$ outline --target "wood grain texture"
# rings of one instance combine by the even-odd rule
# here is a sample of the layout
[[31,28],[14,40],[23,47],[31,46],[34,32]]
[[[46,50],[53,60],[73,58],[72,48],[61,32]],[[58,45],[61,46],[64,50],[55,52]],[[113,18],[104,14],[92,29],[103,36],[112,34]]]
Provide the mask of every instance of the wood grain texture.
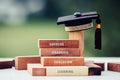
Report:
[[40,56],[19,56],[15,57],[15,69],[18,70],[27,70],[27,64],[30,63],[40,63],[41,61]]
[[0,69],[3,69],[12,68],[13,64],[13,61],[0,61]]
[[82,56],[84,56],[84,31],[73,31],[69,32],[69,39],[72,40],[79,40],[79,47],[81,55]]
[[42,57],[41,60],[41,64],[44,66],[83,66],[84,64],[84,58],[82,57]]
[[38,47],[41,48],[79,48],[79,41],[77,40],[39,40],[38,43]]
[[120,62],[108,62],[107,65],[108,70],[111,71],[120,72]]
[[60,57],[65,56],[80,56],[81,54],[79,48],[41,48],[39,51],[40,56],[62,56]]

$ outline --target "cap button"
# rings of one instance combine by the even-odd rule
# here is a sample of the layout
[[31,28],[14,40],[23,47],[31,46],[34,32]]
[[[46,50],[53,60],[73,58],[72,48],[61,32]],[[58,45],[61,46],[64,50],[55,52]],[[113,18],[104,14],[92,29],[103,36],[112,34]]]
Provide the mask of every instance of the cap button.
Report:
[[79,17],[81,16],[81,13],[80,12],[76,12],[75,11],[74,16]]

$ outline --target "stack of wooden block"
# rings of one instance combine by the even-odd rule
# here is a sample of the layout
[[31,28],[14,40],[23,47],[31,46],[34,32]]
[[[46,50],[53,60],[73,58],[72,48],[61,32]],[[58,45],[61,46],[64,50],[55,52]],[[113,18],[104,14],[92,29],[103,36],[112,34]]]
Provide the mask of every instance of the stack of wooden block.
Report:
[[[34,76],[62,76],[67,76],[76,75],[76,76],[81,74],[82,75],[86,75],[87,70],[85,66],[82,68],[81,66],[85,65],[84,64],[84,58],[82,57],[80,57],[79,42],[78,40],[39,40],[38,43],[39,50],[39,54],[41,57],[41,64],[28,64],[28,71]],[[80,74],[81,70],[84,70],[84,73]],[[80,69],[79,71],[77,70]]]
[[93,61],[84,61],[84,57],[80,54],[84,54],[82,53],[80,53],[79,44],[79,40],[39,40],[38,43],[39,51],[39,55],[37,56],[17,56],[15,59],[15,68],[18,70],[28,70],[29,73],[33,76],[80,76],[97,75],[101,75],[101,66],[96,65]]
[[39,40],[39,48],[41,48],[39,52],[40,52],[41,58],[41,64],[44,66],[83,66],[84,64],[84,58],[82,57],[80,57],[79,42],[78,40]]

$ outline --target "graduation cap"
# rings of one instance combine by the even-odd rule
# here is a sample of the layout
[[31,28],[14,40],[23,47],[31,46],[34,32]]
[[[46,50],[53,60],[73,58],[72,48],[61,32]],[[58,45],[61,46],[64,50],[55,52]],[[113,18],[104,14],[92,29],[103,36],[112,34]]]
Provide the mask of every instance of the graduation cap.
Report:
[[65,30],[70,32],[75,31],[73,32],[77,31],[75,32],[79,31],[82,31],[90,28],[94,26],[93,25],[92,20],[95,19],[96,19],[96,24],[95,39],[95,48],[97,49],[101,49],[101,24],[100,26],[101,23],[100,16],[96,11],[94,12],[90,12],[84,13],[76,12],[72,15],[65,16],[61,17],[58,18],[57,22],[58,26],[60,24],[65,24]]

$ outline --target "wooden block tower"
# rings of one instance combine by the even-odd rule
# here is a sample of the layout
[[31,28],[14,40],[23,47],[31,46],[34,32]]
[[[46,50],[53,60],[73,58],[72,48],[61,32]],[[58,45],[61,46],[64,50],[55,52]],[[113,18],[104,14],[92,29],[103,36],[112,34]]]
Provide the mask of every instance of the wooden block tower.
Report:
[[57,24],[65,24],[65,31],[68,31],[69,33],[69,39],[72,40],[70,39],[75,40],[79,40],[79,46],[81,55],[84,56],[84,30],[88,29],[94,26],[93,25],[92,19],[96,19],[96,23],[97,23],[96,27],[95,36],[95,48],[97,49],[101,49],[101,27],[100,22],[101,24],[100,15],[96,12],[90,12],[84,13],[76,12],[72,15],[64,16],[63,17],[59,17],[57,21]]
[[69,39],[67,40],[39,40],[38,42],[38,46],[40,50],[41,61],[41,65],[39,64],[28,64],[28,70],[31,75],[36,76],[80,76],[97,75],[101,75],[101,67],[93,63],[89,63],[84,61],[84,32],[83,30],[93,27],[92,19],[96,19],[96,23],[97,23],[96,27],[95,38],[95,48],[97,49],[101,49],[101,30],[100,23],[101,23],[99,14],[97,12],[93,12],[83,13],[77,12],[72,15],[60,17],[58,19],[57,24],[65,24],[65,31],[68,31],[69,33]]

